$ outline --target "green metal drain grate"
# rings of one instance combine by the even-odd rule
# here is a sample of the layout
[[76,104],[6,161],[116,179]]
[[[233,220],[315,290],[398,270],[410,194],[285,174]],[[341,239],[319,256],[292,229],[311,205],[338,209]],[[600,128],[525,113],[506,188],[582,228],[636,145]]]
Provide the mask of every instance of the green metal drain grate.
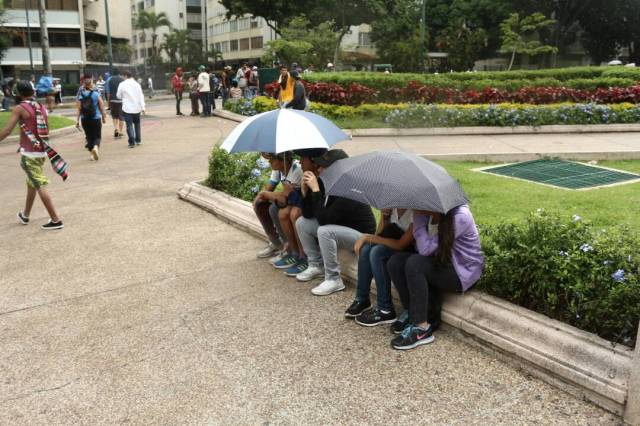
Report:
[[484,169],[482,171],[499,175],[511,177],[548,185],[571,189],[584,189],[636,180],[640,180],[640,175],[569,161],[557,159],[542,159],[512,164]]

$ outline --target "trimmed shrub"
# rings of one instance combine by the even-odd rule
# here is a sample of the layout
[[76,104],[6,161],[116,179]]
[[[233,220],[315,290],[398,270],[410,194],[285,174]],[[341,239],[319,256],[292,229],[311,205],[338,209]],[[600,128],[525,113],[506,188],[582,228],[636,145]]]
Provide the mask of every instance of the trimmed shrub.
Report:
[[225,150],[216,145],[213,149],[209,158],[209,172],[208,177],[204,183],[211,188],[226,192],[230,195],[248,201],[252,201],[255,196],[262,188],[268,178],[269,168],[269,164],[260,158],[260,153],[246,153],[230,154]]
[[570,219],[540,209],[523,222],[509,222],[485,228],[481,227],[483,250],[486,256],[485,270],[478,288],[503,299],[598,335],[608,340],[634,347],[640,318],[640,239],[637,234],[624,227],[615,227],[599,231],[577,216]]

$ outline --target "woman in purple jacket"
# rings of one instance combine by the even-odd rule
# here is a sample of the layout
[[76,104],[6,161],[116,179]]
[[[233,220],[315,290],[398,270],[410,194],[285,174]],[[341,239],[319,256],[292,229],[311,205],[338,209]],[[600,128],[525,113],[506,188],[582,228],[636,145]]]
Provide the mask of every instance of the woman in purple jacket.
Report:
[[463,292],[469,289],[479,280],[484,264],[478,231],[468,206],[463,205],[453,209],[446,214],[423,211],[414,211],[413,224],[413,233],[418,253],[396,253],[387,263],[388,272],[399,293],[401,301],[408,314],[400,317],[391,327],[393,332],[400,335],[393,339],[391,344],[394,349],[406,350],[434,341],[433,331],[440,323],[441,291],[456,292]]

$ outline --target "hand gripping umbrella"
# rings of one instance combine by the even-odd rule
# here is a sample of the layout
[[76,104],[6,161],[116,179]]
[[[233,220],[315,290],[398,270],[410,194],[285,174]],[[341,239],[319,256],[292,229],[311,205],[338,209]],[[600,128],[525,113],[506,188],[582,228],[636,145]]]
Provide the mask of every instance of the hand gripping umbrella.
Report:
[[448,174],[444,168],[428,160],[413,154],[398,152],[373,152],[337,161],[320,175],[327,194],[356,200],[380,209],[389,208],[402,208],[446,213],[453,208],[467,203],[468,199],[459,183]]

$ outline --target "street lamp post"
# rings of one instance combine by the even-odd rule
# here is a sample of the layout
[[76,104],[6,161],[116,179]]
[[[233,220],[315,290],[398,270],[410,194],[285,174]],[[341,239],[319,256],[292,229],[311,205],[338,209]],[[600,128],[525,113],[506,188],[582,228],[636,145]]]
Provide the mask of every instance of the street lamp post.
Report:
[[28,7],[29,1],[25,0],[25,10],[27,29],[27,35],[29,55],[30,65],[31,74],[35,74],[35,72],[33,62],[32,44],[30,24],[29,14]]
[[425,59],[426,39],[425,41],[426,33],[426,0],[422,0],[421,11],[420,39],[419,65],[421,72],[425,72],[426,67],[425,66]]
[[107,39],[108,55],[109,69],[109,73],[112,74],[113,63],[113,59],[112,42],[111,37],[110,26],[108,6],[108,0],[105,0],[105,15],[106,21]]

